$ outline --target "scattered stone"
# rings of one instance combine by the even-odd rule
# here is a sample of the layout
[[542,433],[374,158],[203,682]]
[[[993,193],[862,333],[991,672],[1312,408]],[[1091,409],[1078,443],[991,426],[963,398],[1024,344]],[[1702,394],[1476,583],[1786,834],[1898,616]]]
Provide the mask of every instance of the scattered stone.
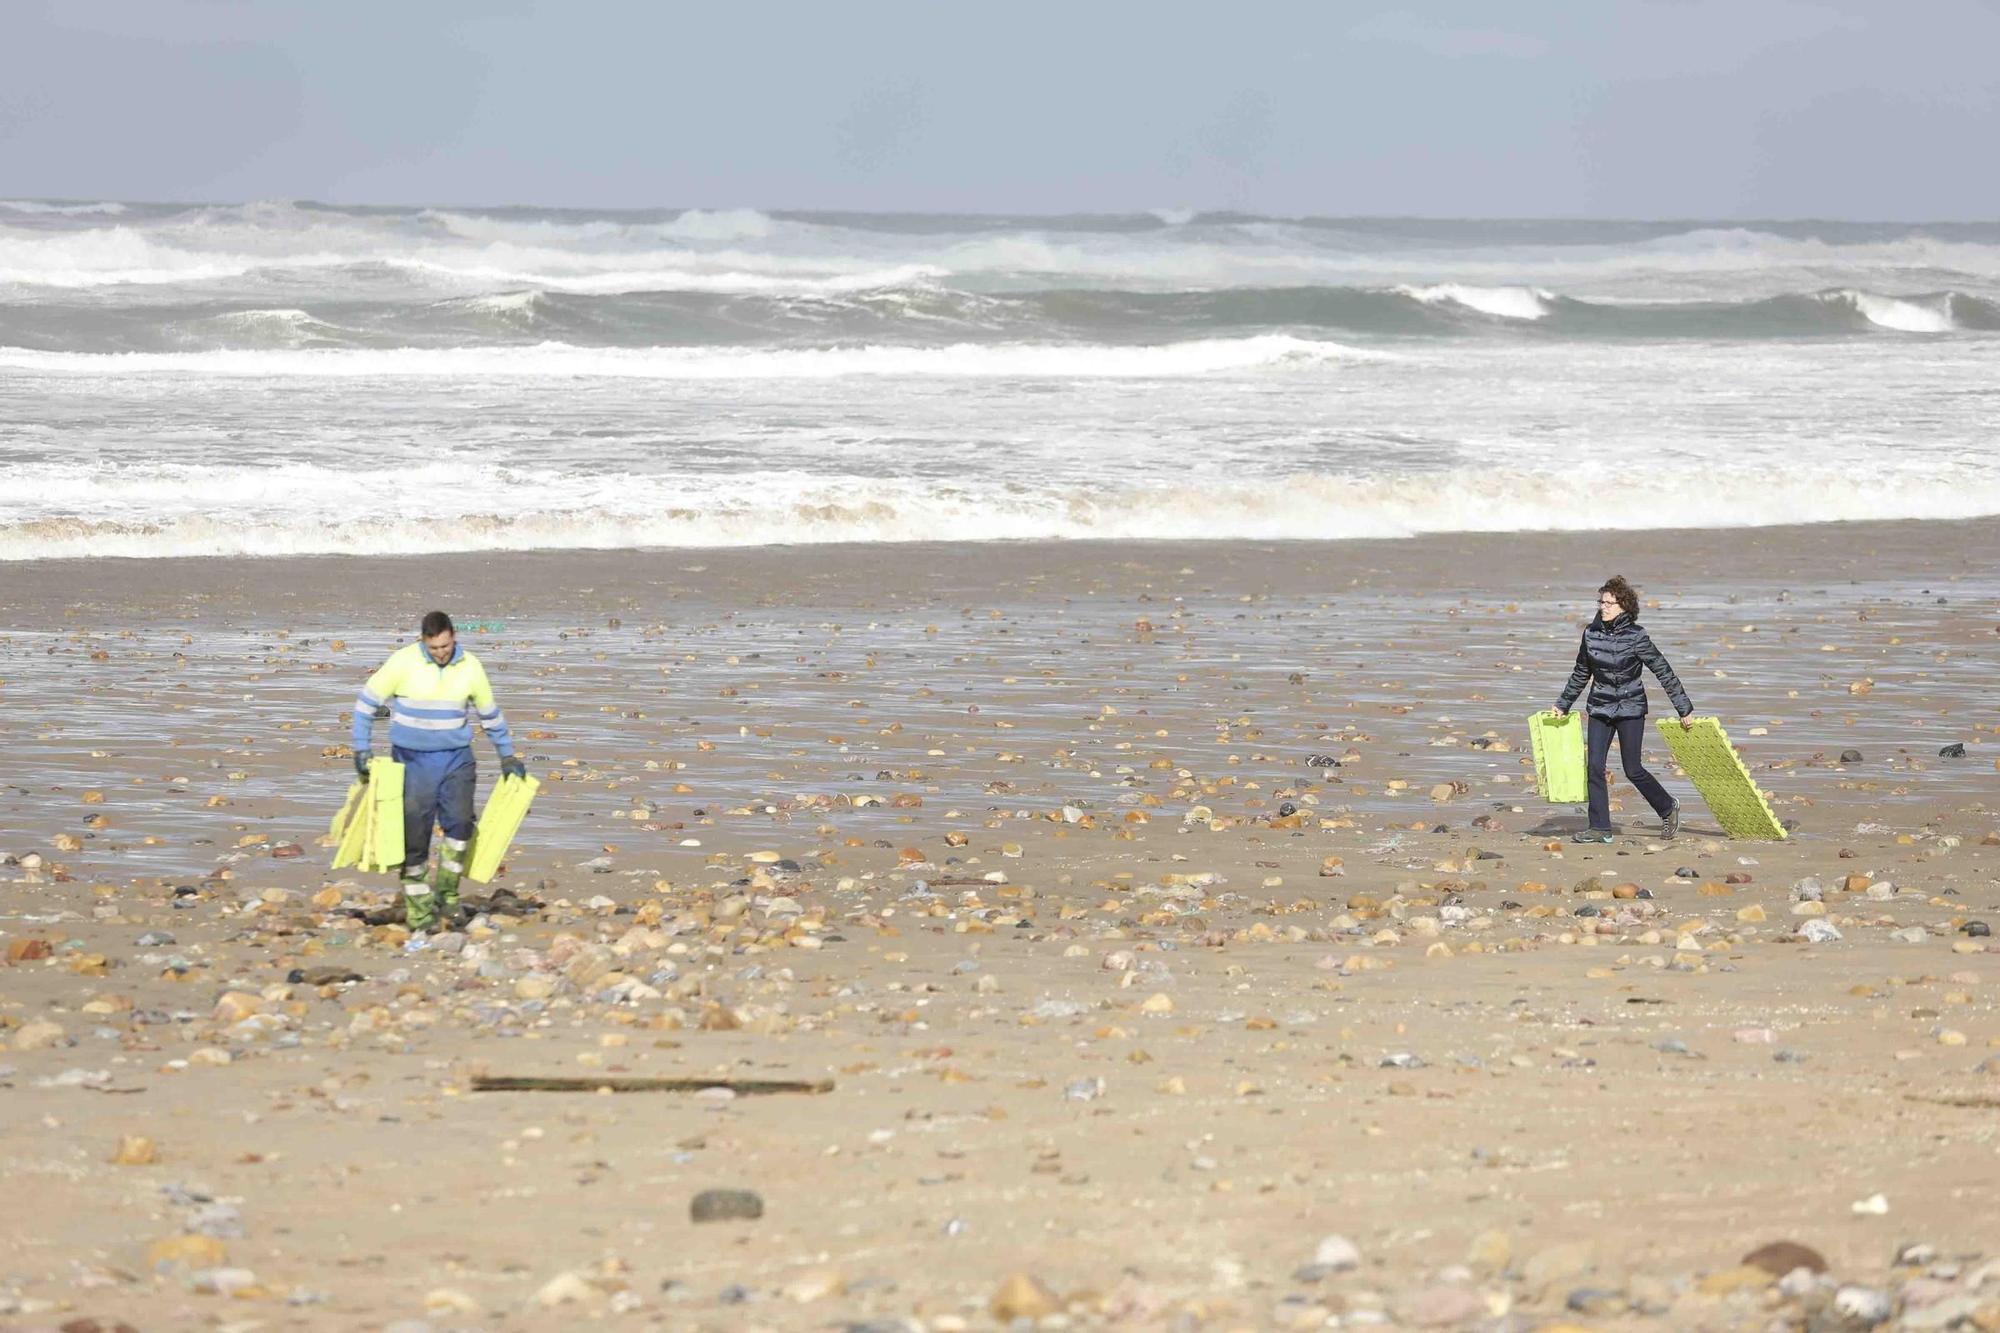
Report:
[[1783,1240],[1765,1244],[1743,1256],[1741,1263],[1762,1269],[1774,1277],[1782,1277],[1798,1268],[1804,1268],[1816,1274],[1827,1272],[1827,1263],[1823,1256],[1812,1248],[1793,1241]]
[[844,1293],[847,1289],[846,1281],[840,1270],[827,1266],[818,1266],[803,1271],[785,1283],[781,1290],[783,1297],[796,1303],[806,1304]]
[[224,1201],[210,1201],[200,1205],[190,1216],[187,1224],[190,1232],[220,1239],[242,1238],[246,1233],[240,1211],[235,1205]]
[[597,1290],[586,1278],[575,1272],[564,1272],[551,1279],[538,1289],[533,1297],[534,1303],[545,1308],[553,1308],[565,1305],[590,1302],[598,1295]]
[[697,1224],[710,1222],[760,1219],[764,1212],[764,1202],[758,1193],[744,1189],[710,1189],[699,1192],[690,1203],[690,1219]]
[[20,1051],[41,1050],[63,1045],[66,1039],[63,1027],[51,1021],[39,1020],[22,1025],[15,1033],[11,1043],[12,1049]]
[[1917,1333],[1958,1328],[1985,1329],[2000,1326],[2000,1318],[1986,1318],[1987,1313],[2000,1317],[2000,1308],[1993,1307],[1976,1295],[1961,1294],[1942,1297],[1934,1302],[1912,1308],[1910,1294],[1906,1289],[1904,1295],[1905,1305],[1899,1328]]
[[1863,755],[1859,750],[1850,748],[1842,751],[1839,757],[1839,761],[1844,764],[1850,764],[1863,762]]
[[155,1271],[165,1268],[183,1267],[192,1270],[212,1268],[224,1265],[227,1257],[226,1250],[221,1241],[209,1236],[196,1234],[183,1234],[162,1239],[149,1247],[146,1254],[147,1266]]
[[451,1288],[437,1288],[426,1294],[423,1300],[424,1307],[428,1313],[444,1315],[478,1316],[481,1312],[480,1304],[467,1293]]
[[1697,1284],[1697,1291],[1702,1295],[1710,1297],[1723,1297],[1744,1291],[1759,1291],[1771,1286],[1774,1276],[1764,1268],[1748,1263],[1705,1275]]
[[155,1142],[149,1137],[137,1135],[126,1135],[121,1137],[110,1162],[119,1165],[151,1165],[159,1163],[159,1155]]
[[1622,1293],[1608,1289],[1592,1287],[1581,1287],[1571,1291],[1566,1298],[1565,1304],[1567,1309],[1573,1312],[1594,1317],[1613,1317],[1626,1311],[1628,1302]]
[[1582,1241],[1559,1244],[1545,1248],[1530,1256],[1522,1268],[1523,1280],[1532,1291],[1541,1292],[1555,1284],[1590,1272],[1595,1267],[1595,1249],[1591,1242]]
[[1855,1285],[1841,1286],[1834,1294],[1833,1308],[1844,1317],[1864,1327],[1872,1327],[1886,1322],[1893,1314],[1894,1302],[1888,1293],[1872,1288]]
[[228,1296],[233,1296],[248,1292],[258,1284],[254,1271],[242,1268],[217,1267],[195,1271],[189,1275],[189,1287],[198,1293]]
[[260,997],[244,992],[233,991],[225,993],[217,1002],[212,1015],[215,1020],[227,1024],[234,1024],[262,1011],[263,1003]]
[[1038,1320],[1058,1312],[1062,1307],[1056,1295],[1036,1278],[1026,1273],[1015,1273],[1003,1281],[989,1303],[989,1313],[1004,1326],[1017,1319]]
[[1403,1322],[1421,1328],[1457,1328],[1487,1313],[1486,1303],[1477,1291],[1461,1286],[1439,1285],[1422,1289],[1403,1302],[1399,1312]]
[[1357,1247],[1347,1237],[1337,1234],[1329,1234],[1320,1241],[1315,1249],[1313,1265],[1331,1272],[1345,1272],[1357,1268],[1361,1261],[1361,1255]]
[[1496,1229],[1487,1229],[1476,1236],[1469,1247],[1466,1260],[1467,1264],[1477,1270],[1495,1274],[1502,1272],[1508,1267],[1513,1255],[1512,1239],[1507,1231]]

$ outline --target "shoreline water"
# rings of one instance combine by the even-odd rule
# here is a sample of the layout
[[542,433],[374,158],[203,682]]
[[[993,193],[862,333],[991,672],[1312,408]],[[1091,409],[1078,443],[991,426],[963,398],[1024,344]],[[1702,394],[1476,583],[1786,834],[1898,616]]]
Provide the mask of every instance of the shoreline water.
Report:
[[1315,541],[1037,541],[869,543],[480,552],[402,552],[392,555],[227,556],[32,560],[7,563],[8,593],[0,602],[0,626],[26,627],[57,607],[92,606],[141,614],[240,614],[266,608],[297,616],[314,602],[343,614],[382,603],[378,588],[409,589],[416,600],[470,599],[503,608],[554,594],[580,596],[590,608],[646,593],[667,597],[736,595],[782,602],[848,597],[860,606],[873,597],[987,591],[1067,576],[1094,594],[1165,591],[1162,580],[1200,589],[1297,594],[1351,587],[1441,595],[1527,589],[1558,596],[1622,570],[1654,596],[1669,585],[1678,596],[1698,595],[1705,581],[1775,590],[1933,576],[1940,582],[1975,581],[2000,565],[2000,518],[1829,523],[1749,528],[1657,528],[1629,531],[1428,534],[1406,538]]

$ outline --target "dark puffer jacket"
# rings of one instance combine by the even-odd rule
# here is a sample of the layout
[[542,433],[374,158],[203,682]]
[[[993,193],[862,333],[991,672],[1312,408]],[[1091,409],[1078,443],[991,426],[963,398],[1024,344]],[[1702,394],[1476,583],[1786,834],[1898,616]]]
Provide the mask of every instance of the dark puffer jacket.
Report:
[[1591,715],[1613,719],[1645,716],[1649,708],[1641,668],[1650,668],[1666,690],[1679,716],[1687,717],[1693,708],[1674,671],[1643,629],[1631,615],[1622,612],[1607,624],[1599,614],[1583,632],[1574,669],[1557,703],[1557,710],[1568,712],[1587,682],[1592,683],[1587,709]]

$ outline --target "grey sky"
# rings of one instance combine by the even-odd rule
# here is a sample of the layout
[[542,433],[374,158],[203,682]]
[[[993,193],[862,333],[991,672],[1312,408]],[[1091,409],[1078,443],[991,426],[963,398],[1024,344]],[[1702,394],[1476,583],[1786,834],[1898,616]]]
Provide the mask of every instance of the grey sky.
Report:
[[726,207],[1043,212],[1225,207],[1277,214],[1955,218],[1998,217],[2000,0],[1438,0],[1434,3],[1092,3],[677,3],[381,0],[9,0],[0,29],[0,197]]

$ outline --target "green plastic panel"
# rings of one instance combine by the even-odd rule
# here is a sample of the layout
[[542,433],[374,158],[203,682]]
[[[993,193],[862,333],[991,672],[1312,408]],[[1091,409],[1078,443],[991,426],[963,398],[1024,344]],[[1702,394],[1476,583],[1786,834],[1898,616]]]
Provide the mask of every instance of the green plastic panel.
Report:
[[1695,718],[1692,728],[1684,729],[1679,719],[1660,718],[1656,723],[1675,761],[1691,781],[1723,829],[1732,838],[1756,840],[1783,840],[1788,836],[1768,804],[1767,797],[1757,787],[1716,718]]
[[1583,717],[1575,712],[1562,717],[1544,711],[1529,717],[1528,723],[1538,791],[1544,799],[1557,804],[1579,804],[1587,801],[1587,776]]

